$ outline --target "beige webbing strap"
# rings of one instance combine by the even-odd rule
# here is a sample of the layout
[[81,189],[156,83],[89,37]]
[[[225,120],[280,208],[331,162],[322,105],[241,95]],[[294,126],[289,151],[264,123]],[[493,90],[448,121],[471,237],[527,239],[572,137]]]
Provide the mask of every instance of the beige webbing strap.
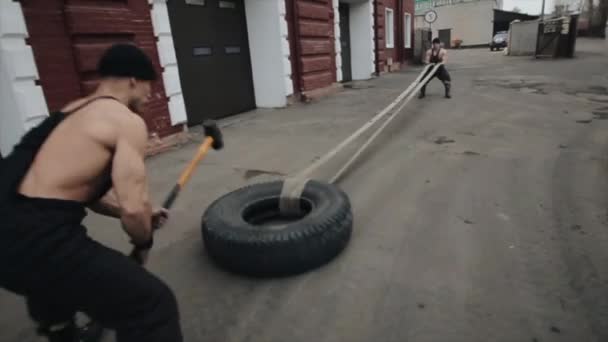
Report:
[[279,209],[281,214],[288,216],[296,216],[300,215],[301,211],[301,196],[304,189],[309,179],[306,177],[291,177],[285,179],[283,185],[282,190],[279,201]]
[[347,170],[364,151],[375,139],[388,125],[402,110],[416,94],[420,90],[424,84],[430,80],[440,65],[437,65],[433,70],[407,97],[403,102],[383,124],[374,133],[355,153],[348,161],[335,175],[330,181],[330,183],[335,183]]
[[[429,81],[442,63],[438,64],[428,64],[421,72],[415,81],[405,90],[390,104],[351,135],[330,151],[295,176],[285,179],[280,196],[279,205],[280,212],[285,215],[299,215],[301,211],[300,201],[302,193],[312,173],[324,164],[370,128],[377,122],[389,113],[397,105],[405,98],[405,102],[393,114],[363,145],[349,160],[331,180],[330,183],[335,181],[350,167],[357,157],[361,155],[364,149],[370,145],[373,141],[388,124],[403,108],[421,87]],[[434,69],[426,76],[422,82],[420,81],[431,66]]]

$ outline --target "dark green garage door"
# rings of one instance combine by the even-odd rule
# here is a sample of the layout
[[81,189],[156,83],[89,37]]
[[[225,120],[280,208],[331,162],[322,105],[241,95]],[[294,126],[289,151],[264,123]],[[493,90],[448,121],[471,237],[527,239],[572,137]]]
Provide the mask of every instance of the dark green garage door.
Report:
[[168,6],[173,38],[176,51],[183,94],[190,125],[199,124],[205,119],[215,119],[242,112],[255,108],[255,103],[244,6],[243,0],[168,0]]

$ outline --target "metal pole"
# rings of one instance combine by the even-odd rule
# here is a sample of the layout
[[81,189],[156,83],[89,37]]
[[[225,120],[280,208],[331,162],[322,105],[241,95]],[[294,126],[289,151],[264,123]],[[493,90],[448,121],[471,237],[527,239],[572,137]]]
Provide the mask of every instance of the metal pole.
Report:
[[539,30],[537,34],[536,40],[536,44],[535,55],[534,53],[535,58],[538,58],[540,43],[540,38],[542,35],[542,31],[540,30],[544,30],[544,20],[545,4],[545,0],[543,0],[542,3],[541,13],[539,23]]
[[545,5],[545,0],[542,1],[541,17],[541,22],[544,21]]

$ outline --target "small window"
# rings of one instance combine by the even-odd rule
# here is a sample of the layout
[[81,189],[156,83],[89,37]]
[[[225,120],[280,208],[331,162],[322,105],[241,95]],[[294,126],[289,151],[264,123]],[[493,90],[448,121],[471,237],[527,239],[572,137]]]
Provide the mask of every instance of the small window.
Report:
[[411,14],[405,12],[404,17],[404,47],[407,49],[413,47],[411,46],[412,30],[412,18]]
[[210,47],[194,47],[193,50],[193,56],[208,56],[212,54],[212,48]]
[[225,47],[225,53],[228,54],[240,54],[241,50],[239,46],[227,46],[229,47]]
[[236,7],[236,3],[233,1],[219,1],[219,8],[228,9],[235,9]]
[[185,3],[189,5],[192,5],[205,6],[205,0],[185,0]]
[[389,48],[394,48],[394,13],[392,9],[386,7],[385,12],[385,33],[386,47]]

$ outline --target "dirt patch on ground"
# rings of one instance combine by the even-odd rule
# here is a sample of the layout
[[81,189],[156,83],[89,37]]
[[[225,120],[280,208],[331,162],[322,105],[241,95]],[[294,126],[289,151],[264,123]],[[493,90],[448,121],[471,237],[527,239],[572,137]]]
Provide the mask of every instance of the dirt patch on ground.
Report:
[[591,85],[574,82],[566,83],[548,78],[549,77],[516,75],[517,76],[509,76],[494,78],[479,78],[473,81],[476,86],[493,86],[516,90],[528,94],[540,94],[545,95],[551,92],[560,92],[590,101],[602,103],[608,103],[608,87],[601,85]]
[[354,90],[358,90],[374,88],[374,86],[373,85],[365,84],[348,83],[343,85],[343,87],[346,89]]
[[512,76],[514,77],[490,78],[479,78],[474,81],[475,85],[482,86],[494,86],[511,89],[518,90],[521,92],[531,94],[548,94],[547,89],[552,86],[551,80],[540,77],[530,77]]
[[236,171],[242,173],[244,179],[249,180],[256,177],[263,175],[280,176],[285,176],[285,174],[281,172],[268,170],[248,169],[235,168]]
[[595,119],[604,120],[608,119],[608,112],[598,112],[594,111],[593,114]]
[[455,140],[448,138],[444,136],[439,136],[434,142],[439,145],[443,144],[454,143],[455,141]]

